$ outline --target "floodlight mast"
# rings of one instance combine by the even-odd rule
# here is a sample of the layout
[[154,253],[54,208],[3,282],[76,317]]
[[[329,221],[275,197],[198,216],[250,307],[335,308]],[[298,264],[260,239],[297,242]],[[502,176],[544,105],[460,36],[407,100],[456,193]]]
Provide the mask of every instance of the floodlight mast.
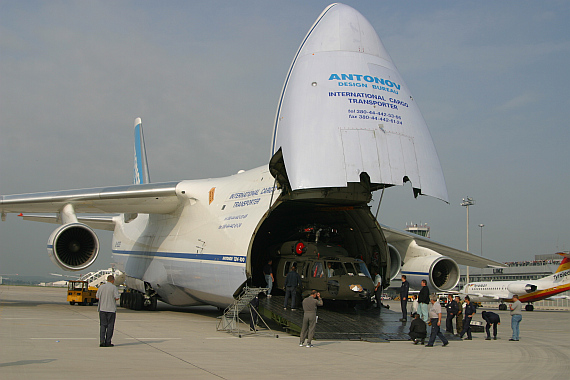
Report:
[[[475,204],[475,200],[471,197],[467,197],[462,199],[461,206],[466,207],[467,228],[466,239],[466,251],[469,252],[469,206],[471,206]],[[466,283],[469,283],[469,266],[467,266],[466,269]]]
[[486,225],[482,224],[479,224],[479,226],[481,229],[481,240],[480,244],[481,250],[481,256],[483,256],[483,227]]

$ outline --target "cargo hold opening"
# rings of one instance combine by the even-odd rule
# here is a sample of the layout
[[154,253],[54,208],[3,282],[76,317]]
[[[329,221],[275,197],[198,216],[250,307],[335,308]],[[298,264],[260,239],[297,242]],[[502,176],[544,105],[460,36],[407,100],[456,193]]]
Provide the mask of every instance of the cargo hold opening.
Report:
[[[275,273],[279,259],[278,248],[285,242],[296,238],[300,227],[311,225],[319,225],[334,228],[338,232],[329,243],[339,245],[346,249],[351,257],[360,258],[364,261],[370,271],[379,270],[385,284],[389,284],[390,260],[385,239],[380,227],[371,213],[368,206],[339,206],[303,201],[288,201],[278,203],[261,223],[253,239],[247,261],[247,274],[252,286],[266,287],[263,271],[263,267],[269,259],[273,259],[273,272]],[[274,285],[273,294],[278,291]]]

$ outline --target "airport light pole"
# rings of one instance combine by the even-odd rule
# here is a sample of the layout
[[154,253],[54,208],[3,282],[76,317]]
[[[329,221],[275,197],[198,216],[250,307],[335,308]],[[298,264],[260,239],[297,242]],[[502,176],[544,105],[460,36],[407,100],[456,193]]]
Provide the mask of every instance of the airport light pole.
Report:
[[481,256],[483,256],[483,228],[486,225],[482,224],[479,224],[479,226],[481,229]]
[[[469,249],[469,206],[471,206],[475,204],[475,203],[474,199],[470,197],[467,197],[462,199],[461,206],[466,207],[467,228],[466,239],[466,250],[468,253]],[[469,283],[469,266],[466,266],[466,283]]]

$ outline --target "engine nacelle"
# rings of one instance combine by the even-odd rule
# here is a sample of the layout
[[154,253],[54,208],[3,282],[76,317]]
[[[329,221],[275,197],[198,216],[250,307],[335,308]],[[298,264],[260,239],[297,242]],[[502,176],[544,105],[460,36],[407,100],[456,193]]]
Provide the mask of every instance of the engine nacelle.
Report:
[[513,284],[508,285],[507,288],[510,293],[519,295],[533,292],[537,290],[537,285],[531,284],[511,283]]
[[99,241],[97,236],[93,230],[85,224],[79,223],[70,223],[61,226],[54,231],[49,238],[47,248],[51,260],[62,269],[70,271],[80,271],[90,266],[97,258],[99,251]]
[[388,248],[390,259],[390,279],[392,280],[396,278],[399,278],[400,274],[401,264],[402,264],[401,260],[401,256],[399,252],[395,247],[390,244],[388,244]]
[[406,275],[411,287],[417,289],[421,289],[421,280],[425,279],[430,290],[435,291],[447,291],[453,289],[458,283],[460,276],[459,268],[456,262],[450,258],[437,254],[418,257],[408,259],[402,267],[400,272]]

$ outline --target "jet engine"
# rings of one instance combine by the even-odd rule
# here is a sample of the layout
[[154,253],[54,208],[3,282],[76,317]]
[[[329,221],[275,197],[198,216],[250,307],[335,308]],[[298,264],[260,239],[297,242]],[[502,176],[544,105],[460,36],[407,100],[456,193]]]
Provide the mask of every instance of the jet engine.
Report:
[[460,274],[459,268],[456,262],[450,258],[437,254],[418,257],[408,259],[402,267],[400,272],[406,275],[411,287],[418,289],[421,287],[421,280],[425,279],[429,288],[435,291],[447,291],[453,289],[457,284],[459,280]]
[[389,244],[388,243],[388,247],[390,259],[390,279],[392,280],[396,278],[400,275],[400,271],[402,262],[401,260],[401,256],[399,252],[393,245]]
[[54,231],[49,238],[47,247],[51,260],[62,269],[70,271],[80,271],[90,266],[97,258],[99,251],[99,241],[97,236],[93,230],[85,224],[79,223],[70,223],[61,226]]
[[520,294],[530,293],[536,291],[538,287],[537,286],[532,284],[512,283],[507,286],[507,288],[510,293],[519,295]]

